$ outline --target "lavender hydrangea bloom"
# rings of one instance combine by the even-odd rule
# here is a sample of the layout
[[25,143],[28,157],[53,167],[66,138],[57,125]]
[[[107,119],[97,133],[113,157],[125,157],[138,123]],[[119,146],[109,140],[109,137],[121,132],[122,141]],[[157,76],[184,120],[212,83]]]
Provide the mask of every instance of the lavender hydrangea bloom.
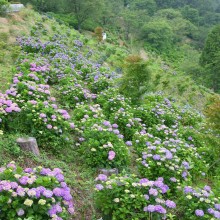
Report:
[[211,191],[211,187],[206,185],[205,187],[204,185],[204,190],[209,191],[207,192]]
[[63,199],[67,201],[71,201],[72,199],[72,197],[70,193],[71,192],[65,191],[63,193]]
[[17,215],[20,216],[24,215],[24,213],[25,213],[23,209],[20,209],[17,211]]
[[149,195],[157,196],[158,195],[158,191],[156,189],[152,188],[150,188],[149,193]]
[[53,196],[53,192],[50,190],[45,190],[43,193],[43,195],[47,198],[51,198]]
[[62,174],[58,174],[57,176],[56,174],[56,177],[59,182],[63,182],[64,180],[64,176]]
[[218,211],[214,211],[214,217],[218,219],[220,219],[220,212]]
[[53,194],[56,196],[61,197],[62,195],[63,189],[61,188],[56,187],[58,188],[53,189]]
[[160,160],[161,159],[160,155],[154,155],[153,158],[155,160]]
[[132,146],[132,142],[131,141],[127,141],[126,144],[128,146]]
[[99,174],[96,180],[105,181],[107,180],[107,176],[103,174]]
[[20,178],[19,181],[22,185],[27,185],[29,178],[30,177],[24,176]]
[[143,185],[149,182],[150,181],[146,178],[142,178],[144,179],[140,179],[139,183]]
[[174,202],[170,200],[166,200],[166,202],[165,203],[168,208],[176,208],[176,204]]
[[220,210],[220,204],[216,204],[214,205],[217,210]]
[[15,182],[11,182],[10,184],[12,189],[16,189],[18,186],[19,185]]
[[193,189],[191,187],[187,186],[184,188],[184,193],[188,194],[186,193],[192,193],[193,191]]
[[214,214],[215,210],[211,208],[210,207],[207,211],[209,212],[207,213]]
[[155,206],[153,205],[148,205],[148,206],[144,208],[144,211],[150,212],[154,212],[155,210]]
[[146,200],[149,200],[150,196],[149,198],[149,195],[145,194],[144,197]]
[[197,209],[195,212],[196,216],[202,217],[203,215],[204,217],[204,211],[202,210]]
[[175,177],[171,177],[170,180],[172,182],[177,182],[177,179]]
[[103,185],[99,184],[97,184],[96,187],[97,190],[102,190],[104,188]]
[[166,214],[166,209],[160,205],[155,205],[155,212],[161,213],[162,214]]
[[55,206],[52,206],[51,210],[50,208],[48,212],[48,213],[50,217],[51,217],[57,213]]

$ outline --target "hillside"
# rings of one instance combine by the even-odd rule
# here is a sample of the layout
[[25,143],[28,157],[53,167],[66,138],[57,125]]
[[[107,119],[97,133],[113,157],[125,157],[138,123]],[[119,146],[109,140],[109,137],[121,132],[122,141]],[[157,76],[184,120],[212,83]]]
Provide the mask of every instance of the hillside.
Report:
[[[0,189],[0,219],[77,219],[82,220],[113,219],[146,219],[150,220],[163,219],[199,219],[203,216],[207,219],[220,219],[219,180],[220,167],[219,163],[220,143],[218,132],[211,129],[202,113],[210,97],[218,96],[213,92],[197,85],[191,78],[168,64],[160,56],[138,47],[134,52],[110,31],[107,42],[100,42],[90,33],[82,34],[46,15],[41,15],[30,9],[25,9],[19,13],[0,20],[1,36],[6,36],[1,43],[2,61],[0,65],[0,152],[2,156],[0,162],[3,167],[9,163],[6,169],[0,169],[0,185],[6,186],[4,180],[14,182],[18,181],[14,174],[31,178],[39,172],[39,178],[28,185],[31,191],[26,191],[25,196],[13,196],[14,187]],[[131,97],[124,97],[120,87],[120,81],[126,74],[124,60],[129,56],[140,57],[141,63],[149,68],[152,78],[148,85],[151,89],[142,96],[140,103],[133,103]],[[16,143],[17,137],[36,137],[40,150],[40,157],[21,150]],[[39,185],[52,192],[55,202],[47,195],[42,193],[39,197],[33,193]],[[63,181],[63,174],[69,188],[61,186],[67,191],[62,195],[52,189]],[[100,169],[108,169],[117,168],[119,174],[108,177],[104,174],[100,174]],[[44,199],[48,206],[41,207],[38,198]],[[14,163],[9,161],[14,161],[25,170],[14,168]],[[73,195],[62,201],[68,191]],[[34,202],[25,205],[26,198]],[[19,176],[20,185],[25,188]]]

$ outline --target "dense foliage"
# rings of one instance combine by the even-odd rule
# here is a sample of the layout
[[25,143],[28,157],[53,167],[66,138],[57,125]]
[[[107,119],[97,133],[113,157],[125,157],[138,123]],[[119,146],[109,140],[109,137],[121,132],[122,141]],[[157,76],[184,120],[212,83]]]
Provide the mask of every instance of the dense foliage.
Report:
[[200,61],[202,65],[206,67],[207,71],[210,75],[210,76],[212,87],[216,93],[217,92],[220,90],[220,66],[219,62],[220,56],[220,25],[216,25],[218,26],[215,26],[208,36],[205,45]]

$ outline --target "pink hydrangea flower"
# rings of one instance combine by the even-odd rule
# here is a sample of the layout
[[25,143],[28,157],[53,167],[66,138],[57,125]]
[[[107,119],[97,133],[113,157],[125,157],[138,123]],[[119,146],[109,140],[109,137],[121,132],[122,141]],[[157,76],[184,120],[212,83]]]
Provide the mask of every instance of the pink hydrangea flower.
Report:
[[113,151],[109,151],[108,155],[108,159],[111,160],[113,160],[115,157],[116,153]]

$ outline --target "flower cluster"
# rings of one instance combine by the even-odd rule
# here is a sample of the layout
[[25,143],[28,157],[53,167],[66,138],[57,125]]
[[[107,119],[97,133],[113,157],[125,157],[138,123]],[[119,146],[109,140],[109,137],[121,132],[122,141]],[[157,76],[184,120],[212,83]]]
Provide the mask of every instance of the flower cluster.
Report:
[[9,117],[14,116],[14,113],[19,113],[21,110],[17,104],[17,103],[13,101],[13,100],[9,98],[7,94],[4,94],[0,93],[0,128],[4,128],[7,122],[8,118]]
[[[176,134],[176,129],[169,129],[164,125],[163,127],[166,128],[165,133],[167,133],[167,137],[163,139],[148,133],[144,132],[136,133],[135,137],[134,146],[138,154],[142,157],[138,159],[140,173],[144,176],[148,176],[150,178],[159,177],[163,175],[166,183],[172,185],[171,189],[175,190],[176,186],[182,182],[189,181],[193,175],[202,174],[207,169],[207,165],[201,159],[201,157],[194,145],[188,143],[184,140],[173,134]],[[158,126],[160,128],[163,126]]]
[[0,93],[0,114],[5,115],[9,113],[16,112],[20,112],[21,110],[16,103],[15,103],[9,98],[7,94],[4,94]]
[[83,155],[85,155],[85,160],[89,165],[102,168],[103,167],[110,167],[115,168],[113,167],[121,168],[129,163],[130,159],[129,152],[128,148],[124,142],[123,136],[118,129],[118,124],[112,124],[108,121],[104,120],[98,120],[100,119],[85,117],[80,121],[84,122],[82,124],[81,130],[78,131],[81,133],[82,137],[80,137],[78,143],[80,152],[83,152]]
[[150,215],[152,219],[156,219],[159,217],[165,217],[171,210],[176,208],[175,202],[167,198],[166,194],[168,193],[169,187],[163,182],[163,178],[159,178],[154,181],[149,180],[145,178],[139,179],[134,175],[126,176],[114,176],[108,177],[102,174],[100,174],[95,180],[99,182],[96,186],[96,200],[98,205],[103,212],[108,214],[112,219],[131,219],[135,218],[140,219],[147,219]]
[[203,217],[207,219],[220,219],[220,198],[216,198],[214,193],[211,189],[211,187],[206,185],[202,188],[195,188],[190,186],[186,186],[182,189],[182,195],[179,200],[179,205],[180,205],[185,208],[184,209],[184,213],[183,214],[186,219],[190,219],[195,220],[199,218],[197,217]]
[[63,172],[59,168],[55,168],[52,170],[48,168],[36,167],[38,168],[27,168],[23,170],[22,168],[16,166],[15,162],[11,162],[5,167],[0,167],[0,179],[4,179],[0,181],[0,195],[1,199],[0,204],[0,219],[11,219],[13,215],[13,219],[25,219],[31,217],[35,219],[54,219],[61,220],[68,219],[69,215],[74,213],[74,205],[70,191],[70,189],[67,185],[64,180]]

